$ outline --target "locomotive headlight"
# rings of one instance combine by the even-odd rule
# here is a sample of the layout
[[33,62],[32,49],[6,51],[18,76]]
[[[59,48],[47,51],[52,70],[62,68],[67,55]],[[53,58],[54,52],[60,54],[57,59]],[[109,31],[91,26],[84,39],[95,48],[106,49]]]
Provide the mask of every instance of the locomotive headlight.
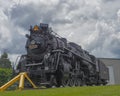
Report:
[[33,40],[32,39],[31,44],[35,44],[35,40]]

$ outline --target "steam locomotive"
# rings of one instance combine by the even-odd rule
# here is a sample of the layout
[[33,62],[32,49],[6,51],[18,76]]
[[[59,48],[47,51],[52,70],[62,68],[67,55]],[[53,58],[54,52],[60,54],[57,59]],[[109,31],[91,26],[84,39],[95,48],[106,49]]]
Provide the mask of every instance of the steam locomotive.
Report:
[[31,26],[29,32],[30,30],[30,32],[29,36],[28,34],[26,35],[27,39],[26,45],[25,47],[27,51],[27,53],[26,55],[22,55],[19,61],[18,65],[16,69],[16,73],[23,72],[28,72],[28,73],[30,77],[34,82],[36,84],[40,86],[44,86],[48,87],[57,86],[57,87],[64,86],[74,86],[93,85],[106,85],[109,79],[109,75],[108,69],[105,65],[104,63],[94,56],[90,54],[85,50],[82,49],[81,46],[77,45],[77,44],[72,42],[68,42],[66,39],[59,36],[55,33],[52,30],[49,26],[50,25],[46,24],[40,23],[40,25],[36,25],[33,27]]

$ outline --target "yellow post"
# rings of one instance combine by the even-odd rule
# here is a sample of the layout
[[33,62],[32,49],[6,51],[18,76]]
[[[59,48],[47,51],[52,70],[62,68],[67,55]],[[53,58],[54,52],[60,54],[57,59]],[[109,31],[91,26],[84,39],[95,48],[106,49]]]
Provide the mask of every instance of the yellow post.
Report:
[[19,88],[21,91],[24,87],[24,81],[25,77],[24,74],[20,74],[20,79],[19,84]]
[[7,83],[0,87],[0,91],[4,91],[5,90],[14,83],[19,80],[20,80],[19,83],[19,88],[21,91],[24,87],[24,80],[26,77],[28,81],[32,84],[33,88],[38,88],[36,86],[31,80],[28,76],[26,72],[23,72],[21,73]]
[[14,83],[19,80],[20,76],[21,75],[17,75],[17,76],[2,86],[0,87],[0,91],[4,91],[5,90]]
[[32,84],[33,88],[38,88],[36,86],[31,80],[26,73],[25,76],[30,83]]

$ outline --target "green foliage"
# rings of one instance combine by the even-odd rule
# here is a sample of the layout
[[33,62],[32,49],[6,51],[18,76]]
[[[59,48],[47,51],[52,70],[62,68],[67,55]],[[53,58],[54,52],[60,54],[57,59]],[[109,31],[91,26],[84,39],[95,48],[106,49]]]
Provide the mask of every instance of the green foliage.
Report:
[[5,51],[1,56],[0,61],[0,68],[12,68],[11,63],[11,62],[8,57],[8,55]]
[[11,79],[12,73],[12,69],[4,68],[0,68],[0,86],[1,86],[6,83]]
[[120,90],[119,92],[120,86],[116,86],[118,85],[114,86],[93,86],[89,87],[91,86],[87,87],[88,86],[84,87],[73,87],[59,88],[55,88],[47,89],[41,90],[43,89],[36,90],[32,90],[16,91],[10,91],[2,92],[1,91],[0,96],[120,96]]
[[4,59],[8,58],[8,54],[5,52],[1,55],[1,59],[3,59],[6,58]]

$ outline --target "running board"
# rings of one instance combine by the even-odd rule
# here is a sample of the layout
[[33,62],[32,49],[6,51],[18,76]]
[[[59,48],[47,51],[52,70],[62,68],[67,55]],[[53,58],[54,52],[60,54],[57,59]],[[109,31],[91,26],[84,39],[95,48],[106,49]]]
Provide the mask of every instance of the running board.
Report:
[[48,82],[44,82],[46,83],[40,83],[40,85],[49,85],[51,83]]

